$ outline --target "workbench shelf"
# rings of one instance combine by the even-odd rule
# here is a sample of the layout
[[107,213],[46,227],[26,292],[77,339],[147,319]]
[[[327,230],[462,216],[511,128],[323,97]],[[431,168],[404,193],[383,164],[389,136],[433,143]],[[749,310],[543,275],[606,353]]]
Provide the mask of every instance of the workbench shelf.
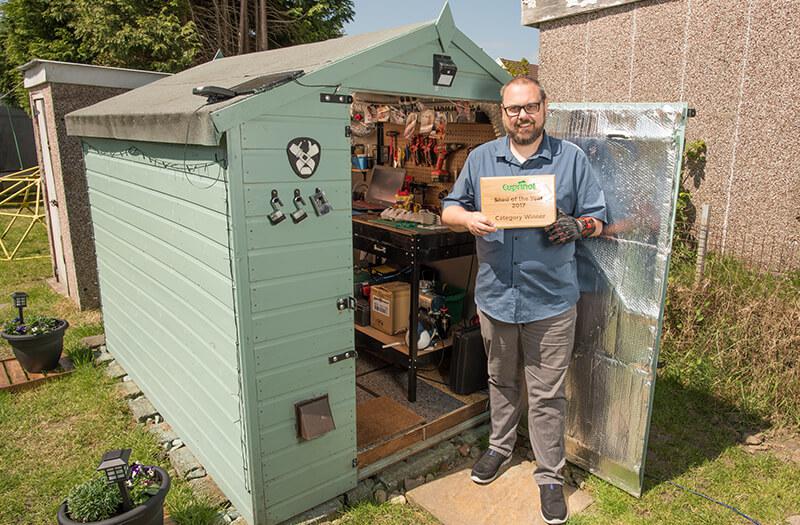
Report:
[[448,229],[432,230],[420,228],[407,229],[388,225],[376,215],[366,214],[352,217],[353,237],[353,248],[381,257],[394,263],[411,267],[410,288],[410,304],[409,319],[410,345],[406,345],[404,341],[405,335],[390,336],[371,327],[355,325],[357,331],[384,344],[401,343],[396,347],[381,349],[380,353],[391,360],[408,368],[408,402],[416,401],[417,360],[424,355],[452,345],[451,338],[431,349],[421,350],[416,349],[419,303],[419,285],[421,265],[435,261],[464,256],[475,255],[475,238],[466,231],[455,231]]
[[[405,332],[397,335],[390,335],[383,332],[370,326],[366,326],[354,325],[356,330],[380,342],[384,345],[390,345],[400,343],[389,348],[409,356],[409,349],[405,342]],[[448,348],[452,345],[452,337],[449,337],[444,340],[436,342],[433,346],[418,351],[417,356],[420,357],[441,350]]]

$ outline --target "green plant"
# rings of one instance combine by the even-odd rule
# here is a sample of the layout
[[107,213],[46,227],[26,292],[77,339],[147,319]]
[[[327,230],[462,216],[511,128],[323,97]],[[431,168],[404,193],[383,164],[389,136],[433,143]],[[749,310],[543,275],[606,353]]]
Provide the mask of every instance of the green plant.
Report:
[[194,495],[190,487],[186,484],[176,484],[172,489],[166,505],[169,514],[176,524],[181,525],[220,525],[224,523],[222,516],[216,507],[211,504],[207,498]]
[[800,333],[797,329],[797,320],[800,316],[800,281],[792,276],[782,277],[750,270],[742,261],[732,257],[709,254],[702,286],[694,286],[692,262],[672,258],[664,326],[664,335],[661,355],[672,371],[684,384],[707,389],[720,398],[770,420],[774,425],[800,428],[800,369],[796,365],[800,357]]
[[30,316],[26,323],[20,323],[20,319],[18,318],[5,322],[3,326],[3,332],[9,335],[43,335],[53,331],[62,323],[59,319],[43,316]]
[[94,361],[93,349],[79,343],[67,351],[67,354],[74,366],[83,366],[92,364]]
[[114,485],[109,485],[105,478],[95,477],[74,487],[70,492],[67,498],[67,508],[72,521],[93,522],[107,519],[117,514],[122,501],[118,488]]
[[158,493],[161,481],[153,468],[143,465],[139,462],[136,462],[130,466],[130,476],[127,482],[132,502],[134,506],[143,504],[152,496]]
[[692,228],[695,218],[695,207],[692,201],[692,196],[688,182],[693,179],[696,187],[703,178],[704,169],[706,158],[707,146],[704,140],[696,140],[686,144],[683,155],[681,176],[678,191],[678,198],[676,203],[675,226],[673,245],[673,258],[683,261],[693,258],[696,248],[696,240],[692,232]]

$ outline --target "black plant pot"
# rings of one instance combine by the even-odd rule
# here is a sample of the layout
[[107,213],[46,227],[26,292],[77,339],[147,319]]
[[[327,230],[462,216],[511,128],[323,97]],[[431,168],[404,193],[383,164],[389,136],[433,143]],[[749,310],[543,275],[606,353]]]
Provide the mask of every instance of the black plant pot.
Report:
[[64,333],[70,324],[65,320],[59,320],[59,325],[51,332],[41,335],[16,335],[0,332],[0,336],[7,340],[11,346],[15,356],[23,368],[30,373],[53,370],[58,366],[63,348]]
[[[159,490],[156,494],[150,497],[145,503],[119,515],[100,521],[87,523],[93,525],[163,525],[163,508],[165,498],[170,488],[171,480],[167,472],[158,467],[152,467],[159,475],[161,482]],[[67,516],[67,506],[65,500],[58,509],[57,520],[58,525],[87,525],[86,523],[74,521]]]

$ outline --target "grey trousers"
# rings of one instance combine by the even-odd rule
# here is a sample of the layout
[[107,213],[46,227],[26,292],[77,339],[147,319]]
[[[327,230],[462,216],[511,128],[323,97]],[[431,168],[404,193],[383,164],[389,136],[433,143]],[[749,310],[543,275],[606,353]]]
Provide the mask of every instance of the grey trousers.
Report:
[[479,311],[481,331],[488,359],[491,430],[489,447],[505,455],[510,455],[514,449],[517,428],[525,403],[522,393],[527,391],[528,426],[532,449],[536,459],[535,479],[538,484],[563,484],[562,469],[565,463],[564,440],[564,426],[566,406],[565,389],[565,375],[572,356],[575,329],[576,307],[551,318],[523,324],[512,324],[498,321]]

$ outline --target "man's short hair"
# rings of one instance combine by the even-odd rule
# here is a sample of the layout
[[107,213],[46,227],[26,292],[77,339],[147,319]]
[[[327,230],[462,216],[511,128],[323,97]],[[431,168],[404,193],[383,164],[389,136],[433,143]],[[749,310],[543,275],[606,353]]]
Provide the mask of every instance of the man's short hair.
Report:
[[526,75],[522,75],[514,78],[500,88],[501,102],[504,94],[507,87],[513,84],[526,84],[533,85],[538,87],[540,93],[540,97],[542,101],[546,100],[546,93],[540,82],[536,79]]

